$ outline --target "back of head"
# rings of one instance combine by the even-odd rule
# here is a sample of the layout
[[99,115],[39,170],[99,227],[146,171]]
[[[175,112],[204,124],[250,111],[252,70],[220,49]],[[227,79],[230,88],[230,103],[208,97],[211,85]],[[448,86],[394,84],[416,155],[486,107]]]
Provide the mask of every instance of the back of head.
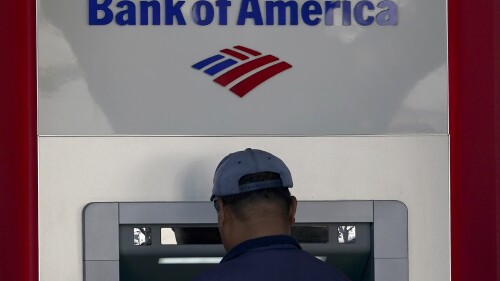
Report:
[[217,197],[221,199],[226,207],[229,207],[236,217],[244,222],[274,219],[287,221],[292,200],[289,189],[293,184],[290,171],[283,161],[270,153],[260,150],[247,148],[249,149],[229,154],[218,164],[214,177],[214,185],[211,200]]
[[[225,205],[230,208],[232,211],[241,221],[246,222],[267,219],[276,219],[284,221],[288,220],[288,214],[292,201],[290,191],[286,188],[277,187],[275,188],[267,188],[259,189],[239,194],[221,197]],[[240,181],[243,184],[257,183],[262,181],[279,179],[279,174],[268,172],[262,172],[244,176]]]

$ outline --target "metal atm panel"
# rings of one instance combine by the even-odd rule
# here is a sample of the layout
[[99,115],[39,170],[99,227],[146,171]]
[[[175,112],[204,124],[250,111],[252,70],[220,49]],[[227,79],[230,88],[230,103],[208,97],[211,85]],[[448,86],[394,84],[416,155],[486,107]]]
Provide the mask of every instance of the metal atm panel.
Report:
[[[91,203],[86,206],[83,213],[84,233],[84,281],[108,280],[113,281],[140,280],[144,281],[169,280],[190,280],[198,274],[216,265],[225,252],[217,235],[216,220],[212,204],[208,202],[169,202],[129,203],[117,202],[113,203]],[[300,202],[292,232],[304,249],[324,261],[332,264],[347,275],[354,281],[407,281],[408,276],[407,210],[405,205],[397,201],[309,201]],[[163,238],[164,229],[175,234],[174,243],[164,243]]]

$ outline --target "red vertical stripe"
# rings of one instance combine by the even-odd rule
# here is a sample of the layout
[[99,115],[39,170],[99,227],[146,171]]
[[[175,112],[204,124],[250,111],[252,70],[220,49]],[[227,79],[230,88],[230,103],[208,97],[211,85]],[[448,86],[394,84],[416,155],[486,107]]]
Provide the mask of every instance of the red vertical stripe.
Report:
[[3,41],[0,45],[0,182],[0,281],[33,281],[38,280],[37,221],[37,177],[36,92],[35,13],[35,0],[2,1],[0,32]]
[[500,252],[500,178],[499,163],[500,145],[499,130],[500,120],[500,96],[498,82],[500,78],[499,59],[500,47],[497,42],[500,35],[499,18],[499,5],[492,0],[472,3],[466,0],[448,1],[449,15],[450,126],[451,156],[450,162],[451,190],[451,272],[453,281],[490,280],[500,280],[500,268],[499,264]]
[[493,49],[494,55],[493,78],[495,82],[493,96],[494,94],[494,119],[493,123],[495,128],[495,134],[493,142],[495,146],[494,155],[494,184],[496,193],[496,197],[495,201],[496,205],[496,214],[495,218],[496,222],[496,279],[500,281],[500,1],[489,0],[494,2],[493,13],[493,32],[492,36],[494,41]]

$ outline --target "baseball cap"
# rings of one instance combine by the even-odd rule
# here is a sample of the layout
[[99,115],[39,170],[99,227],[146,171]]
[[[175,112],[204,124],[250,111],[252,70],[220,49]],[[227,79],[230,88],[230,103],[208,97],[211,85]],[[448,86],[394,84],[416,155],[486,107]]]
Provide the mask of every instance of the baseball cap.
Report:
[[[228,155],[221,161],[217,167],[214,175],[212,195],[210,200],[213,200],[216,196],[220,197],[239,194],[256,190],[270,188],[289,188],[293,186],[291,174],[288,168],[281,159],[268,152],[256,149],[247,148],[243,151],[234,152]],[[244,176],[261,172],[269,172],[279,174],[279,179],[268,180],[248,183],[244,184],[239,184],[240,179]]]

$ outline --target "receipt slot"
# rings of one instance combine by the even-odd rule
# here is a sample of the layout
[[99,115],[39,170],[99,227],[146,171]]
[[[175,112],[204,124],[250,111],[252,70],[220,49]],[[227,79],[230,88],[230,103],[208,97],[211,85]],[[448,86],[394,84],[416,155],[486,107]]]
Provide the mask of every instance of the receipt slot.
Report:
[[[84,258],[84,281],[130,281],[134,280],[149,281],[172,280],[187,281],[216,265],[225,253],[217,229],[215,212],[210,202],[115,202],[113,203],[90,203],[83,210]],[[409,277],[408,269],[407,210],[403,203],[396,201],[308,201],[299,203],[296,218],[296,223],[292,228],[292,234],[301,244],[304,249],[319,259],[334,266],[343,272],[353,281],[407,281]]]

